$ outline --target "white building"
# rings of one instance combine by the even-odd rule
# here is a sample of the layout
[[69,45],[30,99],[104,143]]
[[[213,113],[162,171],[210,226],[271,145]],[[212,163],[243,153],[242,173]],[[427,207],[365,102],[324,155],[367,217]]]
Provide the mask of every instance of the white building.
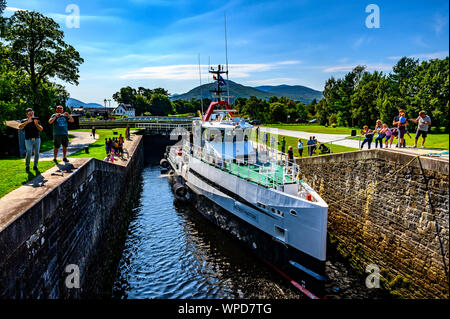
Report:
[[128,104],[121,103],[113,110],[113,114],[116,115],[124,115],[128,117],[135,117],[135,108]]

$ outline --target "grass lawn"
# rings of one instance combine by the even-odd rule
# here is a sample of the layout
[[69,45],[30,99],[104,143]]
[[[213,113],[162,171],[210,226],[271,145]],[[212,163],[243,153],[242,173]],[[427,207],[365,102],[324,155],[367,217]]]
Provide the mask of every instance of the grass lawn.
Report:
[[[298,146],[298,138],[289,136],[285,136],[286,142],[286,153],[290,145],[291,147],[292,145],[294,152],[294,156],[297,157],[299,156],[298,149],[297,144]],[[332,153],[340,153],[352,151],[356,151],[358,149],[339,145],[333,144],[332,149]],[[307,144],[306,145],[307,140],[306,139],[302,139],[302,140],[304,144],[303,157],[308,157],[308,153]],[[252,133],[252,140],[256,140],[256,132],[254,129]],[[317,149],[315,154],[311,155],[314,156],[323,155],[323,153],[322,155],[318,149]],[[280,152],[281,150],[281,145],[277,143],[277,148]],[[325,143],[325,145],[329,148],[330,148],[330,144],[329,143]],[[268,133],[268,140],[270,144],[270,133]],[[279,135],[279,139],[278,142],[282,141],[281,140],[282,135]],[[320,140],[317,141],[320,143]],[[259,134],[263,134],[262,132]]]
[[[125,128],[117,128],[115,129],[96,129],[96,136],[98,133],[99,138],[93,143],[89,145],[89,154],[86,154],[84,150],[77,151],[68,157],[70,158],[88,158],[93,157],[102,160],[106,157],[105,144],[105,138],[119,137],[120,133],[125,138]],[[76,131],[91,132],[91,129],[80,129]],[[117,131],[117,135],[113,135],[113,131]]]
[[[296,131],[301,131],[313,133],[335,134],[350,135],[352,128],[356,130],[357,134],[360,134],[361,128],[337,127],[333,128],[319,125],[301,124],[268,124],[263,126]],[[428,135],[425,145],[426,148],[446,149],[447,151],[449,148],[449,134],[440,133],[436,133],[435,129],[434,127]],[[406,134],[406,142],[407,146],[413,146],[414,144],[415,130],[414,132],[410,132],[411,138]],[[333,145],[333,153],[335,153],[335,147],[337,147],[336,152],[338,152],[342,146]],[[347,137],[350,139],[358,140],[360,137]],[[422,138],[419,138],[418,146],[420,147]],[[343,146],[343,151],[348,148]],[[445,129],[442,127],[441,131]],[[394,139],[394,143],[397,141]],[[363,139],[361,137],[361,142]],[[293,146],[297,145],[295,143]]]
[[[26,173],[24,159],[22,158],[14,158],[10,159],[0,159],[0,198],[15,189],[32,180],[36,175],[34,171],[30,169],[30,173]],[[55,165],[52,161],[40,161],[38,164],[39,171],[43,172],[49,169]],[[33,156],[30,164],[31,168],[33,164]]]
[[[24,158],[13,158],[9,159],[0,159],[0,197],[1,197],[37,177],[35,173],[32,169],[29,174],[25,172],[25,165]],[[103,160],[105,156],[104,139],[106,137],[120,136],[118,135],[113,135],[113,130],[124,136],[125,128],[121,129],[97,129],[97,134],[99,134],[101,138],[89,146],[90,153],[86,155],[83,149],[69,156],[72,158],[83,158],[94,157]],[[44,172],[55,165],[53,161],[39,161],[38,167],[41,172]],[[47,151],[53,149],[53,141],[50,140],[43,143],[41,147],[41,152]],[[91,132],[91,129],[80,129],[79,131]],[[69,134],[69,140],[75,136]],[[31,167],[33,164],[33,158],[32,156]]]
[[303,124],[266,124],[262,126],[282,129],[296,131],[300,131],[312,133],[336,134],[350,135],[352,128],[356,130],[358,134],[361,129],[357,128],[343,127],[327,127],[319,125]]
[[[40,153],[48,151],[53,149],[54,148],[53,139],[49,140],[48,140],[41,143],[40,149]],[[74,137],[74,135],[68,134],[69,141],[73,139]]]
[[[426,139],[425,146],[426,148],[435,149],[442,149],[449,150],[449,134],[445,134],[429,133]],[[415,133],[410,133],[411,137],[407,135],[405,136],[406,140],[406,146],[414,146],[415,138]],[[419,148],[422,144],[422,137],[419,138],[417,145]],[[358,140],[360,137],[348,137],[351,139]],[[393,143],[394,144],[398,143],[398,139],[394,138]],[[375,141],[373,140],[372,144],[374,145]],[[363,139],[361,136],[361,143]],[[384,138],[383,140],[383,146],[384,144]]]
[[[427,148],[445,149],[448,150],[449,148],[449,134],[439,134],[432,133],[428,134],[426,139],[425,146]],[[409,146],[414,146],[415,136],[415,131],[414,133],[410,133],[411,137],[410,139],[407,134],[406,136],[406,145]],[[422,144],[422,137],[419,137],[419,139],[417,145],[419,148]],[[397,142],[396,138],[393,143]]]

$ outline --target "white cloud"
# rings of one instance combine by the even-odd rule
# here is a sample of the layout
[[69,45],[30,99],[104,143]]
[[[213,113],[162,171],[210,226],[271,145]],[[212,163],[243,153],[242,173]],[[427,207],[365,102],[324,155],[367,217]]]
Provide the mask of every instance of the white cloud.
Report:
[[25,9],[18,8],[12,7],[6,7],[5,10],[6,11],[14,12],[19,11],[28,11]]
[[423,40],[423,36],[419,35],[420,36],[416,36],[411,39],[415,42],[414,43],[422,47],[428,48],[430,46]]
[[289,61],[284,61],[278,62],[275,64],[284,65],[300,64],[302,63],[302,61],[296,60],[287,60]]
[[[87,22],[111,23],[117,23],[122,22],[122,19],[118,17],[114,16],[104,16],[84,15],[80,15],[80,23]],[[51,13],[45,15],[53,19],[57,22],[61,24],[62,24],[66,23],[66,19],[70,16],[69,14]]]
[[[349,72],[353,70],[353,68],[357,66],[359,64],[356,64],[352,65],[340,65],[327,67],[322,71],[325,72],[330,73],[345,72]],[[388,64],[369,64],[367,65],[366,66],[366,70],[369,71],[376,71],[374,70],[381,71],[389,71],[392,69],[392,65]]]
[[[145,67],[129,73],[119,76],[123,79],[158,79],[181,80],[188,80],[197,79],[199,72],[197,64],[186,64],[184,65],[177,65],[157,66]],[[229,64],[230,78],[243,78],[251,76],[251,73],[268,71],[282,67],[284,65],[290,65],[299,63],[299,61],[280,61],[282,62],[251,64]],[[200,65],[202,78],[206,78],[210,75],[207,72],[207,65]]]
[[271,79],[255,80],[246,81],[246,83],[253,86],[272,85],[291,84],[297,84],[302,82],[298,79],[292,78],[269,78]]
[[356,40],[353,44],[354,49],[355,48],[358,48],[364,43],[365,39],[365,37],[360,37],[360,38]]
[[[414,54],[406,56],[410,58],[425,59],[433,59],[444,58],[449,55],[449,51],[437,51],[439,52],[426,53]],[[392,57],[388,57],[388,59],[393,60],[398,60],[403,57],[401,56],[390,56]]]
[[436,13],[433,25],[433,29],[434,29],[437,35],[439,35],[444,27],[447,25],[448,21],[448,17],[444,17],[441,15]]
[[126,54],[128,55],[119,56],[105,59],[106,61],[114,63],[121,62],[119,63],[130,62],[136,62],[134,63],[143,62],[153,62],[171,59],[179,59],[187,57],[190,57],[190,55],[178,54],[155,55],[144,54]]

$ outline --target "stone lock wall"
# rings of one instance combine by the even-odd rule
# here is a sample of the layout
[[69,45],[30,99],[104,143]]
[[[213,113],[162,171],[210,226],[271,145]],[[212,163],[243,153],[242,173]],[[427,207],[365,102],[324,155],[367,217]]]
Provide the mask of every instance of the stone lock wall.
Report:
[[[302,172],[302,178],[319,193],[329,205],[328,232],[331,243],[337,246],[338,251],[362,274],[371,263],[379,267],[381,284],[393,295],[404,298],[449,298],[448,278],[449,264],[449,161],[423,157],[420,158],[428,182],[429,192],[417,158],[397,173],[393,173],[412,160],[414,156],[387,150],[370,150],[331,155],[297,160]],[[431,196],[431,207],[429,202]]]
[[[143,148],[140,140],[126,167],[91,159],[72,173],[70,177],[44,196],[31,208],[25,212],[0,233],[0,298],[63,298],[100,297],[108,292],[109,288],[106,283],[111,282],[111,277],[115,274],[104,272],[117,262],[118,256],[114,256],[114,245],[119,244],[126,234],[129,218],[130,207],[139,191],[140,172],[143,166]],[[71,264],[78,265],[80,272],[80,288],[68,288],[65,282],[67,277],[73,270],[66,272],[66,267]]]

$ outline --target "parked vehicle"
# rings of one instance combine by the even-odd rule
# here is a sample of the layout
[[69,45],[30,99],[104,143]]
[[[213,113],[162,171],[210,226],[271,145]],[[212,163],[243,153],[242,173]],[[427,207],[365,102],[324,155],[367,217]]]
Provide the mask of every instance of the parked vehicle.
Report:
[[251,120],[249,123],[249,124],[254,125],[261,125],[262,124],[261,121],[257,120]]

